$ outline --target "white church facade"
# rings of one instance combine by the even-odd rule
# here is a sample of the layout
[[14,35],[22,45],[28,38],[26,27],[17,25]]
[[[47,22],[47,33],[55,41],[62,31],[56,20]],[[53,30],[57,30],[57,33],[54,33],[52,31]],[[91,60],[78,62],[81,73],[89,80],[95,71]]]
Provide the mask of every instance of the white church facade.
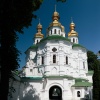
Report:
[[54,21],[52,21],[47,29],[46,38],[42,33],[42,25],[39,23],[37,27],[37,33],[35,34],[34,41],[33,45],[27,49],[26,54],[26,65],[23,70],[23,75],[21,76],[16,76],[15,74],[16,79],[14,82],[13,80],[11,85],[15,87],[16,91],[17,92],[13,93],[13,98],[9,98],[9,100],[83,100],[84,98],[88,100],[92,100],[92,76],[91,72],[88,71],[87,54],[87,49],[79,44],[78,34],[75,30],[75,25],[72,21],[70,24],[70,30],[67,38],[66,35],[65,30],[63,25],[59,22],[59,14],[56,10],[53,14],[52,19]]

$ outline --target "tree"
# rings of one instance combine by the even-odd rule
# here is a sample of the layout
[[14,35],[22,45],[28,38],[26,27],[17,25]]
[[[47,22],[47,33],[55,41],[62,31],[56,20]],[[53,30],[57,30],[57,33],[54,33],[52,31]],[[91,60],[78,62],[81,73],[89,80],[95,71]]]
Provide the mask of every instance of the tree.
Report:
[[36,18],[36,15],[34,15],[34,11],[36,11],[40,6],[43,0],[0,0],[0,52],[1,54],[0,59],[1,73],[2,79],[1,77],[2,96],[0,91],[0,98],[2,98],[2,100],[7,100],[8,96],[9,84],[9,78],[11,75],[11,71],[16,69],[20,66],[19,65],[18,63],[19,59],[18,57],[20,53],[16,47],[16,42],[18,39],[18,37],[16,33],[17,32],[23,33],[23,27],[27,27],[31,25],[32,18]]
[[[0,55],[1,53],[0,60],[0,70],[2,78],[1,79],[2,83],[1,84],[2,90],[5,90],[5,92],[2,92],[2,98],[0,92],[0,98],[4,99],[2,100],[7,100],[8,91],[9,87],[9,77],[11,77],[11,71],[17,69],[19,67],[18,60],[19,62],[19,57],[20,53],[16,47],[16,42],[18,39],[18,37],[16,33],[17,32],[23,33],[23,27],[27,27],[31,25],[32,18],[36,18],[36,15],[34,15],[34,11],[36,11],[40,6],[43,1],[44,0],[0,0]],[[60,1],[64,2],[67,0],[62,0]]]
[[[88,68],[89,70],[93,70],[94,71],[93,78],[93,100],[100,100],[100,59],[99,61],[98,56],[91,51],[89,51],[87,52],[88,60]],[[98,51],[98,53],[99,53],[99,52]]]
[[94,70],[94,67],[98,57],[97,56],[97,55],[93,53],[95,52],[90,51],[87,52],[88,60],[87,59],[88,63],[88,69],[90,70]]
[[[98,59],[94,67],[94,71],[93,80],[93,100],[100,100],[100,59]],[[98,51],[97,56],[100,56],[100,51]]]
[[100,61],[98,60],[94,62],[94,68],[93,81],[93,100],[100,100]]

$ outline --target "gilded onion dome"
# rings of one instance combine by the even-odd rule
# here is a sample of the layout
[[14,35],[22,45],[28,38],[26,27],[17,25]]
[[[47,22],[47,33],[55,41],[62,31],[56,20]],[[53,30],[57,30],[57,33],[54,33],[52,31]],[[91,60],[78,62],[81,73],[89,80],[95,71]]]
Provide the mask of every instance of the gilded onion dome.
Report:
[[37,26],[37,32],[35,36],[36,37],[44,38],[43,37],[45,36],[41,33],[42,29],[42,25],[39,23]]
[[54,12],[52,17],[53,21],[56,20],[58,21],[60,17],[59,18],[59,13],[55,11],[56,12]]
[[63,33],[65,29],[65,27],[61,25],[62,31]]
[[52,26],[61,26],[61,22],[60,24],[59,21],[58,21],[60,17],[59,18],[59,13],[55,11],[53,14],[52,18],[53,22],[50,24],[50,28]]
[[61,28],[61,30],[64,31],[64,25],[63,27],[59,21],[60,17],[58,12],[56,10],[53,14],[52,18],[53,22],[51,22],[48,29],[51,27],[56,26],[62,27]]
[[73,36],[78,36],[78,34],[75,30],[75,25],[72,21],[70,25],[70,32],[68,33],[68,37]]

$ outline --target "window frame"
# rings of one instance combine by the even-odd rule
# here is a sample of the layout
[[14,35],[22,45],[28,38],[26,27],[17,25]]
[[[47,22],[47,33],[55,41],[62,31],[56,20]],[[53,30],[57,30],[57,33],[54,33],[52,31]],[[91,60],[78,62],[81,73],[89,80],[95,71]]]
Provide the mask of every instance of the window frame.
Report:
[[54,34],[57,34],[57,30],[55,28],[54,30]]
[[43,66],[44,62],[44,56],[42,56],[41,63]]
[[53,63],[56,63],[56,55],[54,53],[53,58]]
[[75,38],[73,38],[73,43],[75,43]]
[[77,91],[77,97],[81,97],[81,92],[79,91]]
[[66,56],[66,63],[68,66],[68,56]]

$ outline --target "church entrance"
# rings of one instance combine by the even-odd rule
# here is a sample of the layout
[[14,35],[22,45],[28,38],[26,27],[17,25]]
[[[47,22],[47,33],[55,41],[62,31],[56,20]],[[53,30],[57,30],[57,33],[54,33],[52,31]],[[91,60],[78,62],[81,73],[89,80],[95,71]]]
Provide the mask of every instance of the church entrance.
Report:
[[56,86],[52,86],[49,91],[49,100],[62,100],[62,91],[60,87],[55,85]]

